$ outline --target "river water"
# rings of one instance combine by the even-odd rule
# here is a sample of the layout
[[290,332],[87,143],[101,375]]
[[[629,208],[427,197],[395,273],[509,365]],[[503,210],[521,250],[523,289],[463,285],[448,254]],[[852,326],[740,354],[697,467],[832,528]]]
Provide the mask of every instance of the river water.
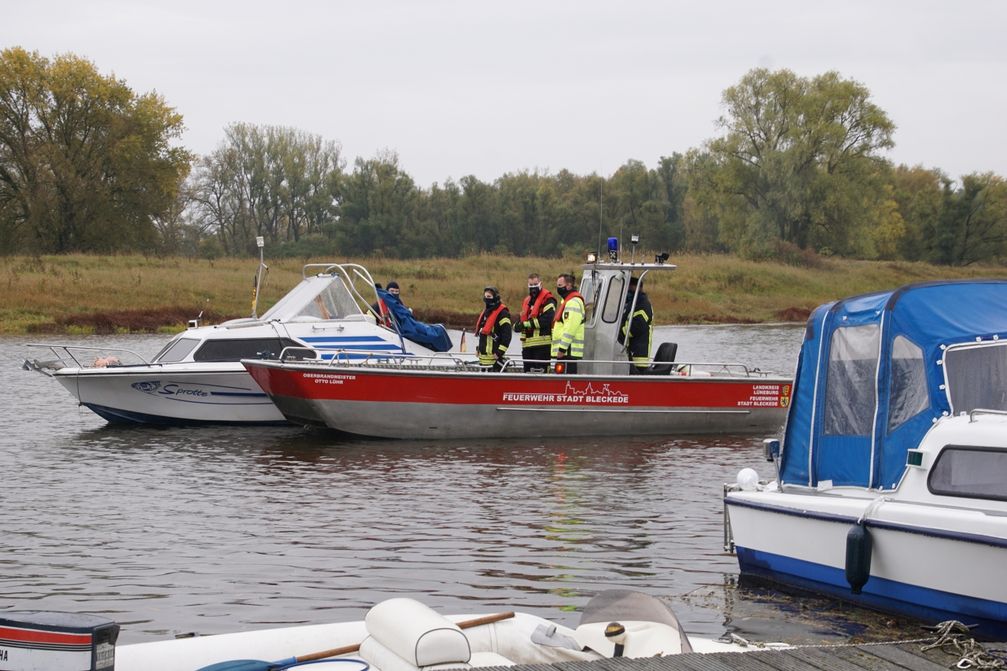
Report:
[[[0,608],[100,613],[121,623],[120,643],[159,639],[187,632],[211,633],[362,618],[368,607],[381,599],[408,594],[445,613],[479,613],[521,609],[576,627],[578,611],[596,591],[608,588],[632,588],[667,599],[690,633],[716,637],[731,631],[750,639],[800,642],[887,639],[916,625],[827,600],[789,594],[761,585],[738,585],[736,559],[722,551],[722,485],[747,465],[769,478],[772,467],[762,460],[761,436],[466,441],[462,442],[348,440],[323,431],[297,428],[126,428],[110,426],[74,401],[54,380],[19,369],[23,357],[42,354],[25,348],[26,338],[0,338],[0,400],[3,422],[0,434],[0,586]],[[793,374],[803,328],[788,326],[662,327],[656,340],[679,342],[679,360],[744,362],[774,372]],[[151,356],[166,339],[163,335],[77,338],[78,343],[113,345]]]

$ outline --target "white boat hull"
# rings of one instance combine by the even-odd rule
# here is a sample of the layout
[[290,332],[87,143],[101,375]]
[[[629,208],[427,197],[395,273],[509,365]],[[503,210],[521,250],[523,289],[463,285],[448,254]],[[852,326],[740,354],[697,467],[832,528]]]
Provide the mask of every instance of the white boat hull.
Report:
[[77,369],[62,369],[52,374],[80,403],[108,421],[115,423],[160,424],[172,425],[214,423],[247,424],[286,424],[286,419],[239,363],[220,363],[209,367],[201,364]]
[[[283,416],[241,366],[240,358],[277,358],[287,347],[310,351],[323,359],[338,357],[349,361],[379,353],[407,355],[434,353],[434,349],[446,349],[461,339],[461,333],[451,333],[439,325],[421,325],[406,312],[393,329],[377,324],[361,288],[377,298],[374,282],[365,268],[354,264],[308,264],[303,271],[303,280],[260,318],[235,319],[213,326],[193,326],[172,338],[152,360],[126,349],[77,344],[35,344],[50,350],[53,360],[26,360],[23,367],[55,377],[80,403],[112,423],[177,425],[210,423],[225,424],[285,424]],[[400,332],[398,325],[408,321],[411,328]]]
[[[1003,575],[1007,560],[1007,517],[946,505],[927,505],[894,501],[876,503],[874,498],[848,495],[755,492],[731,492],[726,501],[737,555],[742,573],[825,592],[883,610],[894,610],[933,620],[955,618],[1001,628],[1007,620],[1007,581],[990,578]],[[872,545],[869,577],[860,594],[854,594],[846,578],[847,534],[865,514]]]

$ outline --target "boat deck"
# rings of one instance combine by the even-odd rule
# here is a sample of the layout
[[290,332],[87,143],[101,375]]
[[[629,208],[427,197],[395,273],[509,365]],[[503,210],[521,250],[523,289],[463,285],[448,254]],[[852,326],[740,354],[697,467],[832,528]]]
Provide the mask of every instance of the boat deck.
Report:
[[[759,650],[742,653],[732,652],[699,654],[695,653],[640,659],[607,659],[589,662],[566,662],[558,664],[522,665],[511,667],[499,667],[500,671],[944,671],[957,665],[962,656],[941,649],[921,650],[924,644],[916,643],[819,646],[798,647],[784,650]],[[985,668],[1007,668],[1007,643],[984,643],[983,647],[1001,660],[1001,666]],[[975,669],[984,668],[974,664]]]

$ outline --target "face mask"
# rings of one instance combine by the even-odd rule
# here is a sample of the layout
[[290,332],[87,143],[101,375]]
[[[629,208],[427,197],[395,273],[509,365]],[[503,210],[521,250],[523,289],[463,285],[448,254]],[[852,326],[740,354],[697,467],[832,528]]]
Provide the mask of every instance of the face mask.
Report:
[[529,294],[532,299],[536,299],[541,291],[541,285],[536,285],[534,286],[529,286]]
[[561,287],[557,286],[557,292],[560,296],[565,298],[571,291],[572,290],[568,287]]
[[499,303],[499,297],[494,297],[490,298],[484,297],[484,302],[487,308],[495,308]]

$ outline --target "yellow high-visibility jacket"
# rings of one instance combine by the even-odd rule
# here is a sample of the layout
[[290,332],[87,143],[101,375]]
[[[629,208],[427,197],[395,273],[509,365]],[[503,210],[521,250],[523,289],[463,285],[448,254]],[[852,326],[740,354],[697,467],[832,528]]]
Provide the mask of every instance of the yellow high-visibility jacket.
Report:
[[582,296],[578,292],[573,292],[566,297],[557,312],[552,331],[553,338],[552,347],[552,355],[554,359],[561,350],[566,357],[577,358],[583,358],[584,353],[586,305]]

